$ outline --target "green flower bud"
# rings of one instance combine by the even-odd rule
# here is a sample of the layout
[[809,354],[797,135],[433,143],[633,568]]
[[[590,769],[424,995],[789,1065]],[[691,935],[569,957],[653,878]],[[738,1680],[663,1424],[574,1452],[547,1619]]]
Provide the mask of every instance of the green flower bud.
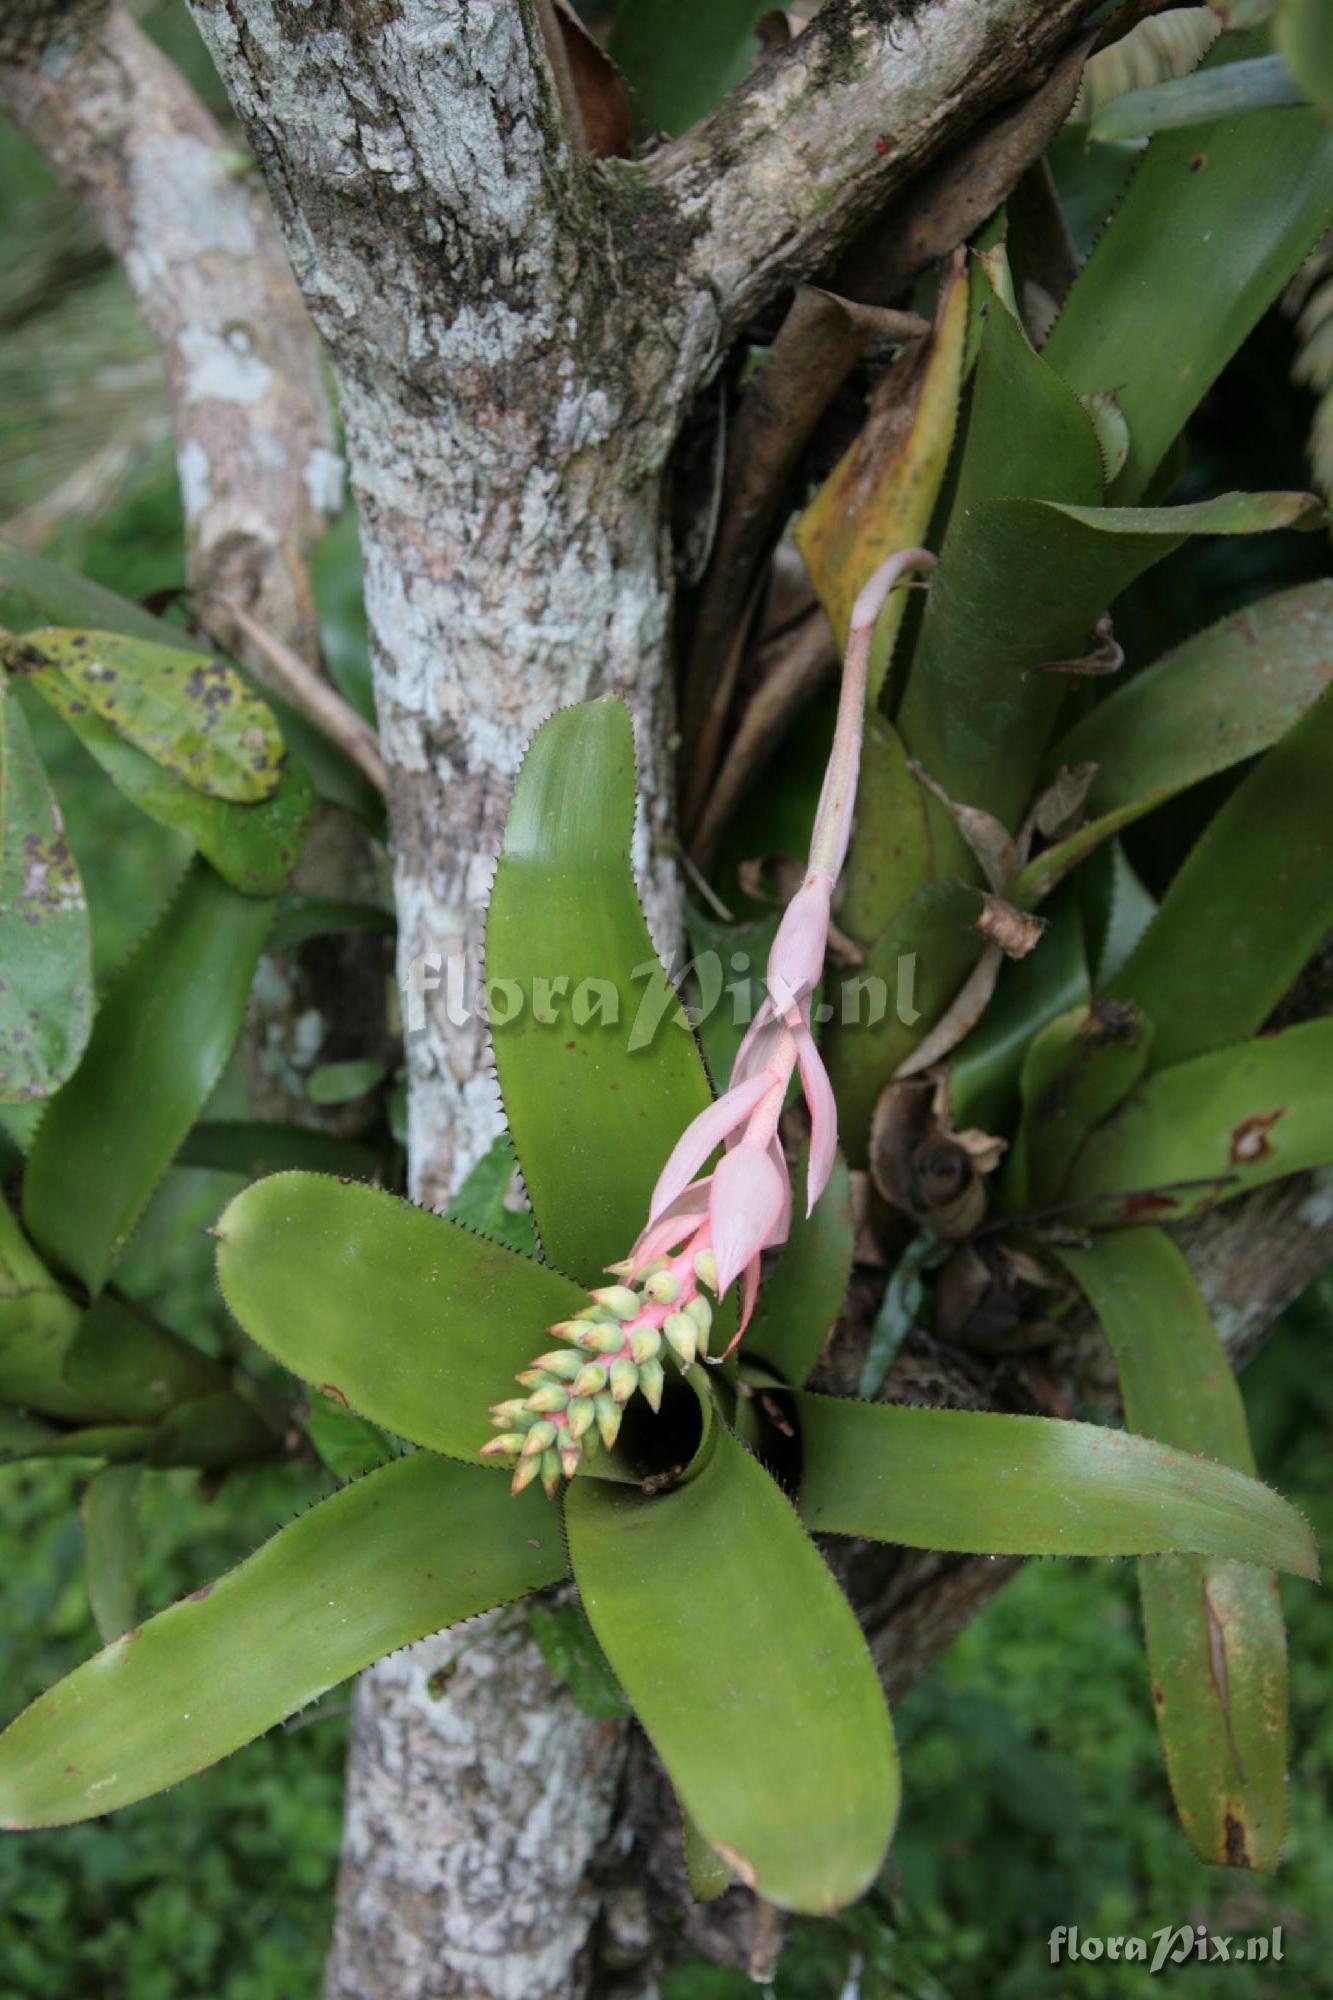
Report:
[[706,1285],[715,1292],[717,1288],[717,1272],[715,1259],[712,1250],[703,1250],[695,1254],[693,1261],[696,1276],[700,1282]]
[[581,1448],[577,1442],[562,1443],[558,1456],[560,1465],[566,1477],[571,1479],[579,1469],[581,1458]]
[[520,1451],[524,1442],[524,1433],[510,1432],[487,1441],[481,1448],[480,1455],[484,1458],[516,1456]]
[[593,1360],[585,1363],[573,1381],[571,1388],[572,1395],[577,1398],[595,1395],[605,1387],[608,1374],[607,1364],[599,1360]]
[[696,1358],[699,1330],[695,1320],[687,1311],[670,1314],[663,1326],[663,1335],[684,1368],[690,1367]]
[[657,1356],[661,1347],[661,1336],[655,1328],[646,1325],[633,1329],[629,1335],[630,1353],[634,1362],[641,1365]]
[[567,1428],[569,1436],[576,1442],[580,1441],[593,1424],[595,1413],[594,1402],[589,1396],[571,1400],[567,1412]]
[[564,1409],[569,1401],[569,1386],[559,1383],[546,1383],[534,1391],[527,1399],[527,1409],[541,1414],[558,1412]]
[[609,1450],[614,1446],[621,1423],[621,1408],[609,1393],[600,1393],[595,1398],[596,1421],[603,1444]]
[[578,1347],[586,1353],[604,1354],[609,1355],[620,1351],[624,1343],[623,1329],[618,1322],[611,1325],[588,1325],[580,1329],[576,1337]]
[[524,1403],[516,1398],[493,1405],[490,1412],[490,1421],[494,1427],[503,1429],[523,1420],[526,1413]]
[[552,1379],[542,1368],[534,1365],[519,1373],[515,1378],[520,1385],[529,1390],[534,1390],[549,1385]]
[[586,1315],[580,1314],[574,1318],[552,1324],[547,1331],[564,1341],[576,1342],[586,1323]]
[[672,1304],[680,1294],[680,1280],[667,1269],[662,1269],[648,1276],[643,1288],[645,1297],[657,1304]]
[[541,1469],[541,1460],[540,1455],[528,1458],[521,1458],[516,1466],[511,1483],[511,1493],[516,1496],[526,1489],[538,1475]]
[[559,1485],[563,1453],[548,1449],[542,1456],[541,1463],[542,1482],[548,1498],[554,1498]]
[[639,1370],[639,1385],[654,1412],[660,1411],[665,1378],[662,1364],[656,1358],[645,1362]]
[[696,1292],[683,1308],[694,1320],[699,1330],[699,1350],[706,1353],[713,1320],[713,1312],[711,1304],[705,1296]]
[[624,1405],[634,1393],[639,1383],[639,1371],[635,1363],[627,1356],[619,1356],[611,1364],[609,1372],[610,1393],[616,1403]]
[[527,1434],[522,1444],[522,1457],[527,1458],[536,1458],[556,1440],[557,1426],[546,1418],[536,1423]]
[[572,1347],[555,1350],[539,1357],[533,1366],[563,1381],[573,1381],[583,1364],[580,1352]]
[[590,1297],[601,1307],[609,1311],[619,1320],[630,1320],[640,1312],[641,1302],[636,1293],[625,1285],[614,1285],[591,1290]]

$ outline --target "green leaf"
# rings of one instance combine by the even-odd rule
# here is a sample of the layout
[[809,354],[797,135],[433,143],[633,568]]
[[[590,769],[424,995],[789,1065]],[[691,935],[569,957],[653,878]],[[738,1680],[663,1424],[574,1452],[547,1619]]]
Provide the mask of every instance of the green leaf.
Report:
[[58,1438],[59,1433],[55,1427],[21,1410],[0,1406],[0,1464],[10,1463],[38,1455],[43,1448]]
[[851,1274],[854,1237],[850,1177],[841,1155],[836,1161],[829,1182],[810,1216],[806,1216],[804,1194],[808,1149],[803,1146],[793,1174],[794,1206],[790,1235],[763,1286],[745,1342],[745,1354],[759,1357],[793,1386],[801,1385],[812,1371],[844,1302]]
[[376,1087],[387,1074],[385,1063],[373,1058],[361,1058],[323,1064],[311,1071],[306,1079],[305,1095],[309,1102],[323,1106],[344,1104],[362,1096]]
[[861,1403],[802,1392],[793,1396],[804,1458],[798,1511],[810,1531],[866,1537],[916,1548],[979,1554],[1047,1554],[1102,1556],[1180,1552],[1214,1554],[1314,1577],[1318,1567],[1313,1537],[1305,1519],[1276,1493],[1240,1472],[1127,1432],[1059,1419]]
[[914,753],[950,796],[993,813],[1013,829],[1026,806],[1065,683],[1063,674],[1037,670],[1045,663],[1084,655],[1098,618],[1129,584],[1195,534],[1249,534],[1320,523],[1320,506],[1311,494],[1279,493],[1262,495],[1231,494],[1179,507],[1097,507],[1008,498],[991,501],[956,519],[932,584],[921,649],[899,721]]
[[395,1447],[383,1432],[343,1407],[328,1395],[312,1389],[309,1396],[304,1428],[321,1460],[338,1479],[344,1481],[368,1473],[396,1456]]
[[899,1063],[910,1053],[955,996],[982,948],[976,924],[985,909],[982,891],[955,881],[944,881],[923,887],[866,950],[865,964],[840,982],[839,1009],[825,1031],[823,1050],[839,1106],[841,1140],[853,1167],[865,1164],[871,1119],[880,1093]]
[[26,593],[56,624],[116,632],[151,642],[172,644],[207,655],[208,649],[131,601],[82,576],[6,538],[0,536],[0,580]]
[[84,1406],[130,1423],[154,1423],[175,1405],[221,1390],[226,1387],[227,1373],[220,1364],[161,1325],[142,1306],[105,1290],[81,1316],[63,1359],[63,1377]]
[[49,629],[26,633],[21,643],[23,672],[37,681],[53,668],[68,687],[125,740],[205,794],[238,803],[255,803],[272,795],[286,747],[272,713],[234,669],[217,657],[203,658],[194,650],[160,645],[110,631]]
[[146,1456],[155,1467],[188,1466],[217,1471],[276,1455],[281,1440],[248,1399],[232,1390],[221,1390],[175,1405],[155,1428]]
[[1059,1015],[1089,999],[1090,983],[1081,911],[1072,897],[1059,899],[1048,912],[1049,926],[1038,947],[1021,960],[1003,965],[992,1001],[976,1027],[958,1046],[950,1060],[950,1090],[956,1126],[978,1126],[991,1134],[1008,1130],[1018,1109],[1020,1067],[1032,1039]]
[[1306,94],[1328,119],[1333,119],[1333,21],[1325,0],[1278,0],[1273,26],[1274,43],[1289,69]]
[[617,0],[608,51],[629,85],[639,122],[645,132],[679,133],[710,111],[744,76],[760,50],[754,26],[766,9],[759,0],[666,0]]
[[491,1431],[489,1407],[512,1392],[512,1378],[542,1350],[546,1328],[586,1306],[586,1294],[562,1275],[378,1189],[308,1174],[288,1173],[270,1177],[239,1194],[218,1219],[217,1273],[228,1307],[252,1338],[292,1372],[402,1438],[461,1459],[475,1462]]
[[274,924],[273,941],[275,948],[290,949],[316,937],[331,935],[367,933],[392,936],[396,928],[393,913],[375,904],[296,894],[285,897]]
[[1333,614],[1333,583],[1322,580],[1279,592],[1203,631],[1115,690],[1053,747],[1046,761],[1050,775],[1063,765],[1093,761],[1098,768],[1086,801],[1087,824],[1038,855],[1018,879],[1014,895],[1028,907],[1040,900],[1066,872],[1110,836],[1182,790],[1271,746],[1318,699],[1333,675],[1328,633]]
[[1156,1024],[1153,1067],[1175,1064],[1257,1032],[1314,952],[1333,921],[1333,697],[1325,695],[1242,780],[1175,875],[1141,941],[1108,989],[1113,998],[1133,1000]]
[[[987,307],[972,408],[939,568],[931,580],[919,644],[897,722],[910,751],[952,799],[988,811],[1015,829],[1063,690],[1059,676],[1024,673],[1043,660],[1081,653],[1107,598],[1087,606],[1076,567],[1049,574],[1043,540],[1045,518],[1031,502],[1100,502],[1104,483],[1100,449],[1088,414],[1065,384],[1032,348],[1013,314],[993,292]],[[944,873],[968,858],[960,836],[933,800],[929,812]],[[1011,511],[1018,498],[1029,504],[1019,514]]]
[[[1113,217],[1071,288],[1044,349],[1045,360],[1080,394],[1113,390],[1128,422],[1131,449],[1111,496],[1127,503],[1141,498],[1166,451],[1218,374],[1333,218],[1333,138],[1315,109],[1282,108],[1161,133],[1151,141]],[[1206,75],[1224,60],[1263,52],[1263,38],[1226,37],[1198,74]]]
[[244,893],[264,897],[277,895],[287,880],[313,818],[314,796],[305,768],[290,753],[284,761],[277,789],[261,803],[241,806],[206,796],[125,740],[78,697],[62,677],[52,672],[31,677],[36,691],[58,712],[119,791],[147,816],[186,835],[226,881]]
[[712,1099],[702,1058],[654,951],[634,888],[629,852],[634,820],[634,753],[630,715],[621,700],[607,697],[560,711],[537,732],[516,784],[488,915],[486,957],[492,1039],[505,1110],[546,1258],[585,1284],[599,1283],[607,1265],[626,1256],[646,1221],[652,1187],[681,1131]]
[[1281,56],[1257,56],[1122,93],[1100,108],[1088,130],[1091,141],[1113,141],[1144,136],[1179,126],[1193,125],[1238,113],[1302,103],[1305,95]]
[[1097,1224],[1182,1219],[1279,1177],[1327,1163],[1333,1158],[1333,1019],[1319,1019],[1157,1071],[1150,1075],[1088,1139],[1065,1182],[1064,1198],[1089,1203],[1089,1219]]
[[89,919],[82,881],[64,833],[62,820],[24,716],[4,674],[0,670],[0,968],[0,1100],[10,1102],[49,1097],[75,1068],[89,1036],[93,1007]]
[[319,1171],[360,1179],[375,1179],[381,1170],[381,1158],[371,1147],[328,1133],[279,1121],[205,1121],[194,1126],[181,1144],[172,1165],[239,1174],[253,1180],[273,1172],[291,1169]]
[[35,1441],[25,1448],[11,1451],[11,1458],[53,1458],[85,1459],[117,1463],[142,1460],[153,1442],[154,1430],[147,1426],[122,1424],[94,1424],[61,1433],[48,1433],[43,1441]]
[[593,1629],[703,1839],[765,1897],[785,1908],[827,1913],[863,1893],[883,1862],[898,1808],[897,1760],[879,1679],[848,1604],[777,1487],[732,1435],[717,1425],[714,1448],[695,1478],[655,1496],[597,1481],[574,1481],[565,1504],[571,1564]]
[[531,1259],[537,1255],[536,1231],[531,1212],[526,1208],[510,1208],[507,1202],[518,1164],[512,1140],[502,1133],[472,1169],[449,1205],[448,1218]]
[[527,1610],[528,1629],[553,1679],[569,1687],[575,1705],[584,1713],[603,1719],[625,1718],[634,1714],[631,1705],[620,1688],[581,1606],[574,1602],[552,1606],[534,1602]]
[[[1155,1710],[1177,1809],[1194,1849],[1205,1862],[1273,1870],[1280,1859],[1286,1816],[1287,1698],[1285,1639],[1275,1576],[1250,1565],[1181,1556],[1143,1562],[1139,1571]],[[1159,1229],[1134,1229],[1102,1234],[1089,1249],[1058,1252],[1095,1309],[1116,1360],[1127,1422],[1136,1430],[1253,1474],[1254,1463],[1241,1395],[1197,1283],[1177,1245]]]
[[867,946],[887,928],[908,902],[934,875],[934,853],[924,789],[910,765],[903,741],[883,716],[869,715],[865,725],[855,827],[842,880],[837,923],[856,942]]
[[391,1650],[555,1581],[566,1571],[557,1515],[536,1488],[513,1500],[502,1480],[418,1453],[358,1481],[296,1520],[230,1573],[167,1610],[78,1668],[36,1701],[0,1737],[0,1823],[12,1828],[59,1825],[99,1816],[168,1787],[217,1761]]
[[1136,1009],[1097,1002],[1061,1014],[1032,1041],[1024,1059],[1021,1079],[1022,1115],[1002,1181],[1003,1199],[1010,1211],[1055,1202],[1071,1163],[1091,1131],[1127,1097],[1147,1069],[1153,1038],[1153,1024]]
[[94,1474],[85,1490],[81,1504],[86,1568],[90,1605],[100,1636],[108,1645],[134,1626],[136,1613],[138,1554],[138,1500],[142,1469],[136,1465],[109,1466]]
[[106,1404],[66,1380],[65,1363],[80,1324],[80,1310],[68,1295],[48,1283],[45,1287],[0,1296],[0,1402],[17,1405],[46,1415],[76,1422],[112,1413]]
[[195,861],[169,909],[136,951],[104,997],[84,1059],[46,1114],[29,1157],[23,1192],[24,1222],[45,1255],[95,1293],[104,1283],[154,1188],[216,1084],[240,1029],[254,973],[272,916],[272,905],[238,893],[203,863]]

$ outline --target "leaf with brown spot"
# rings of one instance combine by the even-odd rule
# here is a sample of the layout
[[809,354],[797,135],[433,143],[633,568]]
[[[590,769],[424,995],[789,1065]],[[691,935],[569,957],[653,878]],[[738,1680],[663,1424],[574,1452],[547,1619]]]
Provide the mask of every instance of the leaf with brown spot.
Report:
[[[1170,1556],[1139,1564],[1139,1577],[1157,1720],[1178,1813],[1195,1852],[1208,1863],[1272,1870],[1280,1858],[1285,1822],[1287,1703],[1285,1640],[1275,1577],[1265,1568],[1213,1558]],[[1090,1249],[1059,1253],[1094,1307],[1115,1357],[1128,1424],[1148,1435],[1253,1475],[1254,1464],[1240,1392],[1195,1279],[1175,1243],[1157,1228],[1103,1234]]]
[[22,643],[22,671],[37,675],[56,667],[82,700],[128,742],[208,796],[251,805],[270,797],[279,783],[285,751],[282,734],[268,705],[222,660],[112,632],[51,628],[26,634]]
[[89,1036],[93,1007],[89,919],[81,880],[51,791],[17,697],[7,677],[0,673],[0,1103],[49,1097],[75,1069]]

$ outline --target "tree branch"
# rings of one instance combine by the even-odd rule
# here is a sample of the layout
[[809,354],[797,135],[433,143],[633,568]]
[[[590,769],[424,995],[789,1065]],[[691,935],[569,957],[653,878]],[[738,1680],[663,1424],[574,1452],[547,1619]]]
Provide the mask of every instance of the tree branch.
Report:
[[714,340],[720,350],[763,298],[783,284],[813,271],[926,162],[995,105],[1037,88],[1094,7],[1095,0],[829,0],[806,31],[764,60],[708,118],[652,157],[646,170],[652,184],[669,198],[691,237],[683,268],[684,281],[712,294],[716,316]]
[[159,343],[167,377],[188,533],[191,584],[200,595],[234,600],[311,662],[319,655],[307,561],[315,542],[338,509],[342,476],[317,351],[303,305],[258,188],[206,107],[123,8],[89,0],[25,0],[0,30],[0,99],[69,189],[85,205],[109,247],[121,258],[141,314]]

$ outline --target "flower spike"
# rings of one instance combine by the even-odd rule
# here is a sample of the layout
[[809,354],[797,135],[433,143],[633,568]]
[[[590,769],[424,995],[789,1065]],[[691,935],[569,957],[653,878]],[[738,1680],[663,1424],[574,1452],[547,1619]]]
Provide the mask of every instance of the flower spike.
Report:
[[[815,817],[806,875],[784,912],[767,963],[765,996],[736,1053],[727,1091],[687,1126],[658,1176],[644,1229],[627,1257],[607,1269],[614,1282],[593,1291],[584,1311],[548,1330],[568,1347],[549,1352],[517,1379],[528,1396],[496,1404],[491,1415],[501,1434],[482,1447],[482,1456],[511,1462],[516,1493],[540,1474],[548,1494],[599,1446],[614,1447],[627,1401],[638,1392],[657,1412],[665,1390],[664,1352],[682,1370],[708,1355],[714,1301],[740,1280],[740,1321],[727,1353],[743,1336],[757,1300],[763,1252],[786,1241],[793,1213],[790,1176],[777,1125],[793,1077],[798,1075],[811,1120],[806,1213],[813,1209],[831,1174],[837,1147],[837,1104],[811,1029],[811,1000],[823,973],[834,892],[849,844],[861,753],[868,664],[874,625],[890,592],[913,570],[934,569],[935,557],[915,547],[889,556],[864,586],[853,607],[832,749]],[[700,1172],[720,1146],[724,1154],[710,1176]]]

